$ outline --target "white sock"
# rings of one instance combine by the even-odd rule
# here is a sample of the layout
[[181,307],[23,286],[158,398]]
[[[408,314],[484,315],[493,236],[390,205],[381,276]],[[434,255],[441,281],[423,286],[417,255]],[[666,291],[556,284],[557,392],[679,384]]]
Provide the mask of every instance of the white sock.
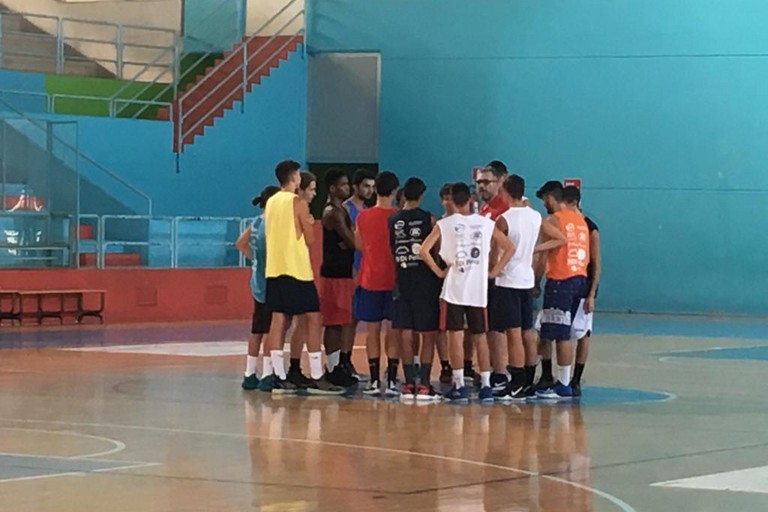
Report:
[[284,360],[284,350],[272,350],[270,351],[274,374],[283,381],[286,377],[285,365]]
[[262,369],[263,367],[262,374],[262,378],[264,378],[274,374],[274,372],[271,358],[269,355],[263,354]]
[[567,386],[570,382],[571,370],[571,365],[565,366],[558,366],[558,378],[559,382]]
[[413,359],[413,364],[417,366],[421,365],[420,364],[420,359],[418,355],[415,355]]
[[464,369],[462,368],[460,369],[455,369],[452,371],[453,375],[453,381],[454,385],[456,388],[460,388],[464,386]]
[[311,352],[308,354],[309,358],[311,378],[315,380],[322,378],[323,377],[322,352]]
[[482,371],[480,372],[481,378],[481,387],[490,387],[490,385],[491,371]]
[[329,372],[332,372],[339,363],[340,361],[340,350],[338,350],[326,355],[326,366]]
[[256,374],[257,362],[257,357],[249,355],[247,355],[246,364],[245,377],[250,376]]

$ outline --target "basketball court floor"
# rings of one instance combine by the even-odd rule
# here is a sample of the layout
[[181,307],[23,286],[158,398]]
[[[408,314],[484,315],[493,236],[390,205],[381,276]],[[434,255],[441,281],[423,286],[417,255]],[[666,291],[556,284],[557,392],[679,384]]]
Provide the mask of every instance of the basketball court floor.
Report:
[[[684,318],[602,315],[585,376],[585,395],[580,404],[463,405],[420,405],[373,399],[279,397],[240,390],[247,322],[170,326],[0,331],[0,512],[171,511],[540,511],[575,512],[598,511],[768,511],[768,396],[760,385],[768,368],[768,330],[764,322]],[[354,352],[357,368],[366,368],[364,349]]]

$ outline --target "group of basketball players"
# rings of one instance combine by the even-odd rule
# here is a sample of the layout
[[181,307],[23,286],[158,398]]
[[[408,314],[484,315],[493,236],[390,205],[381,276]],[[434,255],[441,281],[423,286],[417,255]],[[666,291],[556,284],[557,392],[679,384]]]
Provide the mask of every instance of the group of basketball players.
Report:
[[[428,401],[441,400],[468,402],[470,388],[479,387],[479,401],[523,401],[537,398],[562,400],[581,396],[581,379],[588,353],[594,305],[600,274],[599,234],[597,226],[580,212],[580,189],[553,180],[546,183],[536,192],[549,214],[545,219],[528,204],[523,177],[508,174],[505,164],[495,160],[476,172],[475,182],[482,205],[478,208],[466,183],[444,184],[439,193],[444,212],[439,220],[420,207],[427,187],[421,179],[412,176],[401,185],[395,173],[358,170],[351,181],[340,169],[330,169],[325,176],[328,199],[322,214],[323,254],[319,277],[315,279],[308,251],[315,235],[309,205],[316,193],[316,178],[293,161],[279,162],[275,172],[279,186],[268,186],[253,202],[264,210],[236,244],[252,262],[251,290],[255,301],[243,388],[279,393],[342,394],[364,381],[353,366],[351,357],[357,324],[364,323],[370,375],[362,393]],[[440,382],[450,389],[441,396],[430,383],[435,350],[441,363]],[[286,372],[283,347],[287,329],[292,324],[290,367]],[[301,369],[301,354],[306,341],[311,376],[305,377]],[[539,318],[534,322],[534,301],[541,293],[540,282],[546,276]],[[388,361],[384,376],[381,371],[382,331]],[[257,376],[257,357],[263,343],[263,366],[260,380]],[[553,374],[551,341],[556,343],[557,371]],[[397,383],[402,360],[404,384]],[[534,381],[539,360],[542,368],[538,382]],[[479,372],[473,370],[475,353]]]

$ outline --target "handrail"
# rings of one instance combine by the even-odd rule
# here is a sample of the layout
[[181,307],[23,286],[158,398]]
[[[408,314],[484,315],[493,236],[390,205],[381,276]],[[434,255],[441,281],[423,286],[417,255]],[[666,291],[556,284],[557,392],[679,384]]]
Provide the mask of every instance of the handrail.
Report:
[[[183,107],[183,99],[194,90],[194,88],[189,91],[180,99],[178,109],[179,123],[180,127],[179,132],[179,140],[183,141],[185,137],[191,133],[203,123],[206,118],[205,114],[191,127],[185,131],[182,130],[184,119],[189,117],[191,112],[193,112],[200,107],[232,77],[239,73],[244,75],[243,80],[243,88],[246,86],[249,79],[264,68],[270,60],[294,43],[290,39],[281,45],[278,49],[271,53],[268,59],[253,71],[247,74],[248,65],[254,57],[258,55],[288,27],[297,19],[304,14],[303,9],[282,26],[278,32],[271,36],[267,42],[249,55],[247,52],[247,46],[248,42],[243,43],[243,58],[240,65],[234,69],[224,78],[217,83],[201,100],[184,112]],[[239,89],[231,92],[224,97],[213,107],[208,111],[214,111],[229,100],[230,96],[236,93]],[[303,29],[294,35],[296,36],[303,34]],[[233,52],[233,58],[238,54]]]
[[[152,201],[151,197],[126,180],[121,177],[113,171],[82,152],[79,148],[75,146],[55,135],[51,135],[56,141],[64,147],[73,151],[77,154],[78,158],[82,158],[142,198],[147,204],[147,211],[151,216],[152,208]],[[48,134],[46,127],[33,118],[29,117],[4,100],[0,94],[0,102],[8,109],[16,114],[22,119],[39,129]]]

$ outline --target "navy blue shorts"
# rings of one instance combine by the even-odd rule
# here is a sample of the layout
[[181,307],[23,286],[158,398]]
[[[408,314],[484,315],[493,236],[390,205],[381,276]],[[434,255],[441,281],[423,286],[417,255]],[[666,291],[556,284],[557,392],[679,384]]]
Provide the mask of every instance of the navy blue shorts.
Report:
[[394,302],[391,290],[383,291],[372,291],[358,286],[354,296],[355,304],[354,310],[356,319],[363,322],[380,322],[384,320],[392,320],[394,317]]
[[579,307],[586,281],[585,277],[578,276],[564,280],[547,280],[544,294],[541,323],[541,340],[567,341],[571,339],[571,328],[573,320]]
[[440,324],[440,303],[439,292],[436,294],[415,294],[411,296],[401,294],[399,297],[394,300],[394,307],[393,328],[398,329],[411,330],[417,332],[434,332],[439,330]]

